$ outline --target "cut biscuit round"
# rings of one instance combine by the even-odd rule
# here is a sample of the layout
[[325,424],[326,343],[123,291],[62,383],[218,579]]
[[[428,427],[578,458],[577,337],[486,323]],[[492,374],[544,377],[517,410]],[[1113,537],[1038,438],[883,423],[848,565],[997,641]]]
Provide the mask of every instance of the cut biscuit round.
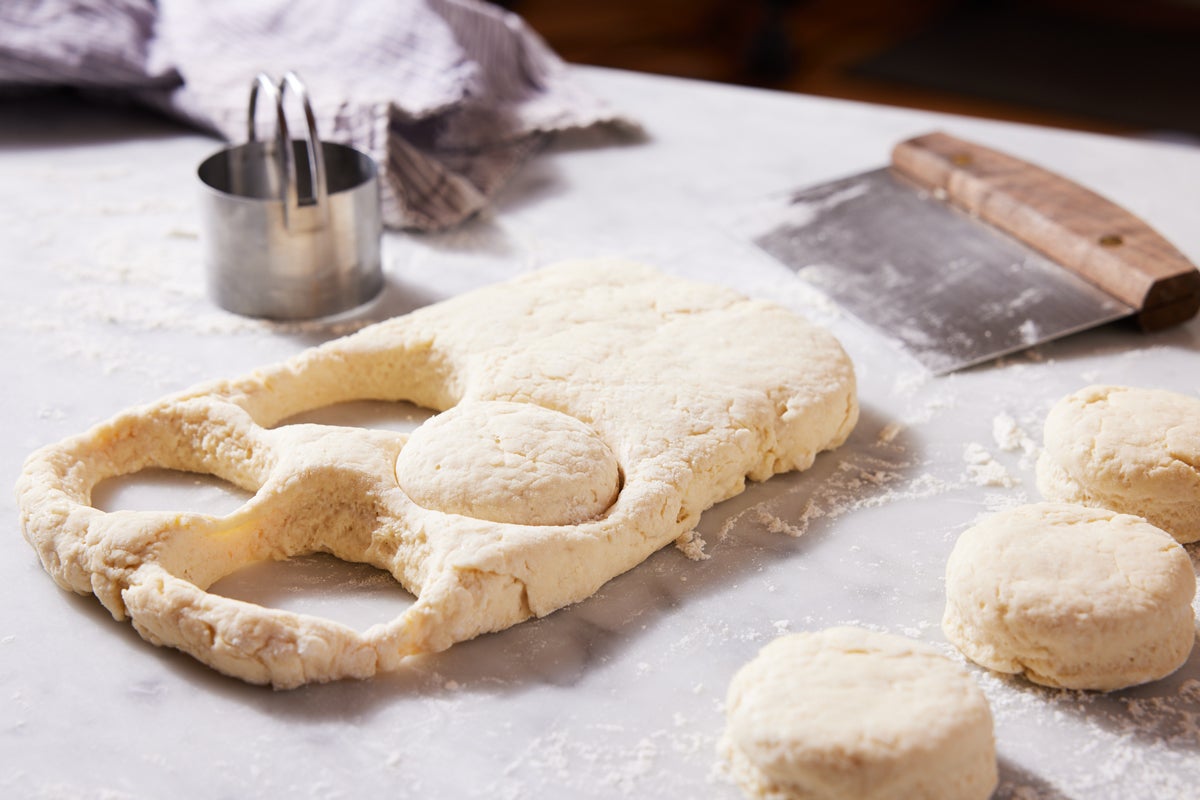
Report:
[[620,486],[620,470],[615,455],[594,430],[575,417],[528,403],[490,401],[463,403],[425,422],[413,433],[396,460],[396,474],[399,485],[412,500],[423,508],[497,522],[530,525],[575,525],[598,517],[614,503]]
[[719,746],[735,778],[749,797],[781,800],[881,800],[900,797],[933,800],[985,800],[997,785],[997,767],[991,713],[985,697],[967,671],[929,646],[902,637],[850,627],[837,627],[818,632],[787,635],[771,642],[733,677],[727,697],[727,728]]
[[947,637],[971,660],[997,672],[1023,674],[1032,682],[1052,687],[1108,691],[1157,680],[1175,671],[1187,660],[1195,638],[1193,599],[1197,583],[1188,554],[1170,535],[1137,517],[1073,504],[1039,503],[1013,508],[986,518],[959,536],[946,568],[946,605],[942,626]]
[[1044,449],[1037,463],[1037,488],[1047,500],[1082,504],[1140,516],[1184,543],[1200,540],[1200,399],[1169,391],[1116,386],[1090,386],[1061,399],[1047,415],[1044,432]]

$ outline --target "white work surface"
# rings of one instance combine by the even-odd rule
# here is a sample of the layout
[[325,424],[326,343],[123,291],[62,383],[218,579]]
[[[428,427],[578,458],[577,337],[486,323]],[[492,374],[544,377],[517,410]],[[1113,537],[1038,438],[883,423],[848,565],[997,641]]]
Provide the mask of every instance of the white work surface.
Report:
[[[894,141],[937,128],[1007,150],[1082,182],[1142,216],[1189,256],[1200,260],[1200,148],[1118,139],[583,68],[579,79],[646,126],[645,141],[617,143],[597,134],[567,137],[522,169],[486,216],[441,236],[385,236],[385,295],[350,320],[288,326],[239,318],[215,308],[204,294],[194,168],[221,143],[135,112],[42,101],[0,104],[0,252],[5,263],[0,318],[3,374],[0,483],[12,487],[27,453],[138,404],[213,378],[236,376],[377,320],[568,257],[622,256],[776,301],[832,329],[857,367],[862,415],[851,441],[804,473],[780,476],[706,512],[699,526],[709,559],[693,561],[671,546],[576,606],[419,660],[397,674],[278,692],[225,678],[176,651],[152,647],[92,599],[56,588],[21,535],[11,488],[0,492],[0,796],[16,798],[557,797],[739,798],[715,756],[728,680],[767,642],[782,633],[854,624],[928,641],[962,662],[940,633],[944,564],[958,533],[985,513],[1038,498],[1032,471],[1046,411],[1058,398],[1089,383],[1118,383],[1200,393],[1200,320],[1154,336],[1115,325],[949,377],[934,378],[734,233],[730,221],[765,197],[883,164]],[[1110,695],[1047,690],[971,666],[995,714],[1001,780],[997,798],[1084,800],[1200,797],[1200,654],[1199,649],[1181,671],[1163,681]],[[410,599],[385,574],[316,557],[251,569],[216,586],[222,593],[366,626],[395,616]],[[243,497],[215,481],[146,474],[108,482],[93,499],[101,507],[228,511]],[[312,415],[314,420],[411,428],[414,416],[405,409],[361,405]]]

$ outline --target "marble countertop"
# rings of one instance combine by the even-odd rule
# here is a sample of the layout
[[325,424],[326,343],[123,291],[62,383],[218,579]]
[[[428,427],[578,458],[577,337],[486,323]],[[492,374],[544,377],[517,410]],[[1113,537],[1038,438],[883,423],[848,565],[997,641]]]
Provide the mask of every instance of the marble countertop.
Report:
[[[42,798],[265,797],[740,797],[714,756],[728,680],[765,642],[782,633],[852,623],[928,641],[958,659],[940,632],[944,563],[959,531],[990,511],[1037,499],[1032,473],[1044,414],[1059,397],[1091,382],[1124,383],[1200,393],[1200,320],[1151,336],[1113,325],[947,377],[934,378],[736,234],[732,221],[767,196],[881,165],[900,138],[938,128],[1010,151],[1079,180],[1146,219],[1194,260],[1200,259],[1200,149],[593,69],[579,69],[579,79],[646,126],[645,140],[616,142],[597,133],[564,136],[515,176],[490,213],[448,234],[385,236],[385,294],[358,315],[332,323],[274,324],[227,315],[204,297],[194,167],[220,143],[137,112],[45,101],[6,101],[0,114],[0,225],[5,281],[0,297],[1,409],[0,476],[11,487],[27,454],[131,406],[212,378],[236,376],[377,320],[564,258],[620,255],[779,302],[835,331],[854,360],[860,381],[861,423],[845,447],[821,456],[812,470],[771,480],[707,511],[697,527],[709,558],[695,561],[670,546],[579,605],[425,658],[382,678],[274,692],[222,677],[177,652],[151,647],[94,601],[58,590],[21,537],[12,491],[0,493],[0,796]],[[1052,691],[971,668],[993,705],[1001,770],[1000,798],[1063,800],[1194,797],[1200,782],[1200,649],[1178,673],[1157,683],[1109,695]],[[257,567],[222,582],[222,593],[364,626],[393,617],[410,599],[381,573],[316,557]],[[101,508],[233,509],[244,498],[214,480],[144,473],[107,482],[93,500]],[[422,415],[414,409],[363,403],[326,412],[321,421],[411,429]]]

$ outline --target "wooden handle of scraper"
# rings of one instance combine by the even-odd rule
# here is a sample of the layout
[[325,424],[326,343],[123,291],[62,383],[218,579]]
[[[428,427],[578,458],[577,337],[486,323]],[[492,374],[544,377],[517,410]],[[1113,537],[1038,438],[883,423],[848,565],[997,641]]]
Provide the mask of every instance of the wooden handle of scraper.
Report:
[[1200,308],[1200,272],[1187,258],[1142,220],[1090,190],[1032,164],[937,131],[902,142],[892,150],[892,167],[899,173],[1044,254],[1135,309],[1137,321],[1144,330],[1159,330],[1192,318]]

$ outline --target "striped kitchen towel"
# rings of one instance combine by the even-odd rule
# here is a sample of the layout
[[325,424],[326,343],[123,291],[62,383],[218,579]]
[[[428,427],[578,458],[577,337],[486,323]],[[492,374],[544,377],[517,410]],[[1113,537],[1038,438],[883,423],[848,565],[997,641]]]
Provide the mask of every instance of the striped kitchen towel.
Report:
[[450,227],[482,209],[510,175],[555,131],[598,126],[633,132],[638,126],[578,84],[564,64],[517,15],[479,0],[223,0],[5,0],[0,5],[0,87],[61,86],[120,91],[235,142],[245,139],[247,102],[252,78],[260,71],[277,76],[290,69],[299,73],[309,88],[321,138],[354,146],[370,154],[380,166],[384,218],[388,226],[432,230]]

